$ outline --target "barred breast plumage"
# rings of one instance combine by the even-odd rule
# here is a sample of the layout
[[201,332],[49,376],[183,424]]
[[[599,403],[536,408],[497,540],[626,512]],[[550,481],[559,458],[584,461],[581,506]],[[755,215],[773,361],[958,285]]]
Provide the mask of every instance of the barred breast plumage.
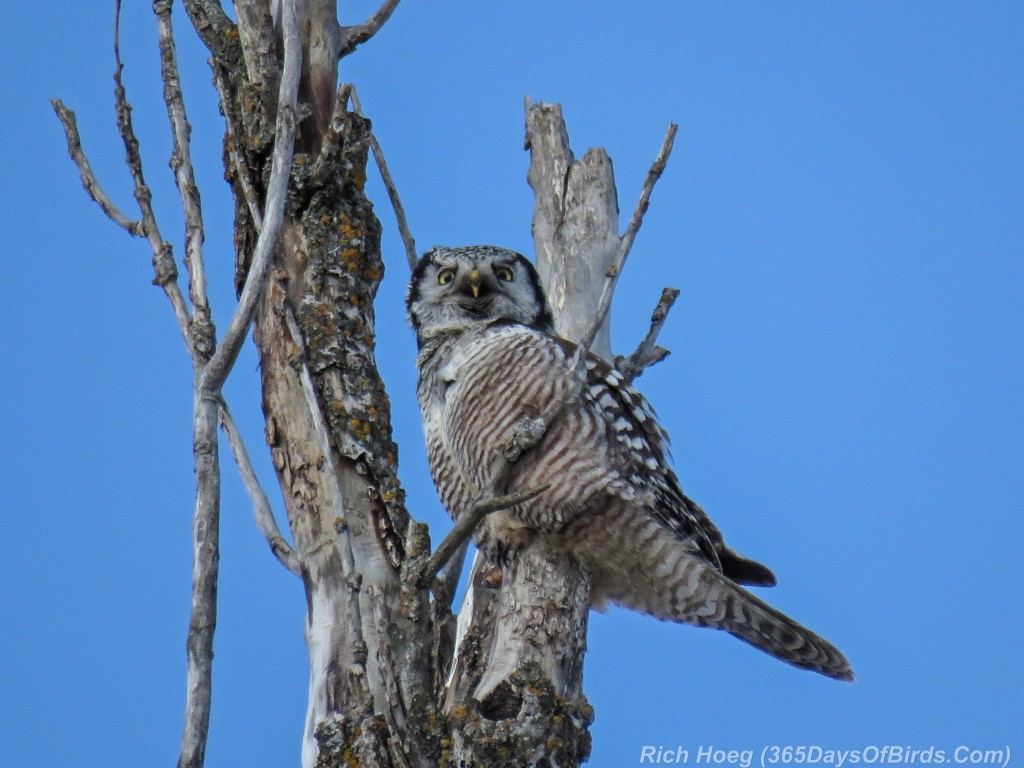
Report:
[[[668,461],[668,439],[647,401],[604,361],[590,355],[585,362],[585,381],[581,383],[569,365],[576,345],[553,335],[549,310],[533,267],[518,254],[485,246],[431,251],[416,265],[407,302],[420,347],[418,389],[431,472],[444,506],[457,519],[483,492],[502,493],[547,488],[530,502],[487,517],[484,538],[506,540],[517,529],[543,534],[580,557],[592,571],[594,603],[609,601],[664,619],[724,630],[789,663],[841,679],[853,679],[848,662],[831,644],[744,590],[738,583],[773,585],[771,570],[730,550],[705,512],[684,494]],[[537,444],[504,473],[507,438],[526,420],[555,413]]]

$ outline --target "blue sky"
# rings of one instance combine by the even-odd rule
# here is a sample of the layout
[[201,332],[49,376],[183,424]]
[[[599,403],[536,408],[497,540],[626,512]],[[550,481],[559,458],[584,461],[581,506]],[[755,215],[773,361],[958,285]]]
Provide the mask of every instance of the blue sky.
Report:
[[[593,616],[584,687],[596,710],[592,766],[637,766],[643,746],[761,750],[772,745],[1010,748],[1021,755],[1022,536],[1024,344],[1024,9],[1011,2],[716,3],[702,2],[473,3],[405,0],[384,32],[343,64],[343,78],[356,81],[400,188],[418,246],[488,242],[532,253],[522,97],[563,103],[575,151],[604,145],[614,159],[623,211],[629,212],[669,120],[681,125],[675,151],[635,246],[613,313],[615,347],[631,351],[664,284],[683,291],[661,339],[674,355],[639,381],[672,435],[678,475],[737,549],[772,566],[780,581],[765,597],[845,650],[859,677],[852,687],[791,669],[722,634],[671,625],[619,611]],[[20,4],[4,16],[2,221],[7,244],[0,316],[3,327],[3,556],[0,561],[0,766],[168,765],[176,761],[183,706],[191,549],[190,368],[165,298],[151,284],[148,247],[105,220],[82,190],[47,99],[58,95],[77,111],[86,149],[108,193],[130,210],[130,187],[112,117],[111,2]],[[307,686],[301,585],[269,556],[230,462],[225,464],[221,598],[208,766],[296,765]],[[380,364],[391,393],[411,511],[441,534],[448,524],[429,483],[414,393],[414,345],[401,308],[407,270],[386,200],[373,179],[389,268],[378,302]],[[230,208],[219,162],[221,129],[204,57],[178,9],[179,44],[207,217],[207,254],[219,327],[232,310]],[[150,3],[130,2],[123,22],[125,74],[165,236],[182,249]],[[263,445],[255,354],[247,347],[226,389],[268,485],[274,483]],[[368,16],[373,3],[342,4],[347,22]]]

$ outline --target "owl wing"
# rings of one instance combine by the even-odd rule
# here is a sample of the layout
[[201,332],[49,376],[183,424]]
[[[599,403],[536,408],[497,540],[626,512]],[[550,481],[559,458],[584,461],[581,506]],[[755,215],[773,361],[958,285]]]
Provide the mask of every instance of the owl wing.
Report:
[[[605,361],[591,354],[585,362],[586,383],[581,393],[568,366],[577,345],[516,323],[498,322],[466,337],[441,375],[448,384],[443,431],[445,451],[458,469],[446,474],[460,476],[471,489],[460,496],[467,499],[490,487],[501,466],[501,446],[523,420],[538,417],[558,401],[563,408],[530,459],[523,459],[515,474],[517,488],[528,489],[551,486],[541,499],[510,511],[514,522],[548,532],[560,532],[582,511],[594,512],[604,495],[640,506],[726,576],[741,583],[770,585],[776,582],[769,568],[732,552],[707,514],[684,494],[669,463],[669,440],[648,401]],[[462,509],[451,509],[456,518]]]
[[[632,484],[649,488],[655,497],[650,510],[668,528],[684,539],[692,539],[706,558],[722,573],[737,583],[774,587],[776,580],[772,571],[760,563],[742,556],[727,546],[721,533],[702,508],[685,495],[672,468],[668,436],[658,420],[655,411],[643,395],[625,381],[621,373],[599,357],[590,354],[585,362],[587,397],[601,413],[608,424],[625,464],[630,468],[629,477]],[[575,352],[576,345],[564,339],[554,338],[569,356]]]
[[[445,473],[460,477],[473,492],[546,489],[527,504],[487,516],[487,534],[508,542],[515,527],[542,531],[580,556],[591,567],[592,597],[597,607],[607,600],[663,619],[723,630],[786,662],[839,679],[853,679],[848,661],[833,645],[738,586],[736,577],[755,583],[772,583],[771,571],[730,551],[705,513],[684,495],[667,461],[668,440],[648,404],[617,372],[595,357],[586,361],[586,381],[582,391],[569,365],[576,346],[518,323],[496,323],[465,335],[440,372],[446,389],[439,430]],[[516,461],[509,488],[493,488],[495,479],[501,477],[507,437],[525,420],[535,419],[557,404],[558,410],[536,447]],[[457,518],[465,509],[450,509]]]

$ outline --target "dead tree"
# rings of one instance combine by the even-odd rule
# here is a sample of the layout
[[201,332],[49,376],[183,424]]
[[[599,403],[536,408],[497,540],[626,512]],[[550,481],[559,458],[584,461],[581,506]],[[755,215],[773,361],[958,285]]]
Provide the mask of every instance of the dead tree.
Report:
[[[191,620],[188,631],[188,688],[179,768],[202,766],[210,716],[212,645],[216,621],[220,497],[219,424],[252,498],[255,518],[277,560],[304,582],[311,683],[301,759],[305,766],[549,765],[574,766],[589,756],[591,710],[581,692],[589,597],[589,575],[579,562],[537,540],[514,562],[498,590],[476,577],[456,622],[451,606],[471,525],[457,526],[432,554],[427,527],[411,519],[397,475],[388,399],[374,357],[374,298],[384,270],[378,221],[364,192],[368,155],[374,153],[402,224],[405,219],[379,150],[351,85],[337,86],[339,62],[385,25],[399,0],[387,0],[369,20],[351,27],[338,24],[336,0],[235,0],[235,22],[216,0],[184,0],[185,13],[207,47],[226,127],[223,160],[233,196],[237,305],[227,329],[218,334],[212,324],[205,272],[203,213],[189,148],[190,129],[181,92],[172,26],[172,0],[155,0],[165,100],[173,141],[171,162],[185,214],[184,265],[188,274],[187,296],[179,285],[178,263],[156,220],[121,73],[122,65],[115,29],[115,110],[139,213],[129,217],[104,193],[82,149],[73,112],[53,101],[86,190],[113,221],[151,246],[155,282],[169,298],[194,368],[194,459],[197,478]],[[559,332],[609,359],[608,310],[614,285],[675,137],[671,127],[625,234],[618,235],[618,208],[610,159],[599,149],[575,161],[558,106],[526,104],[526,146],[531,152],[529,181],[536,195],[533,229],[538,265],[552,302]],[[250,329],[259,352],[267,440],[285,504],[292,544],[282,535],[221,391]],[[666,292],[656,311],[650,336],[621,365],[631,378],[667,353],[653,343],[674,294]],[[498,498],[481,503],[478,516],[520,500]],[[403,226],[409,262],[416,251]]]

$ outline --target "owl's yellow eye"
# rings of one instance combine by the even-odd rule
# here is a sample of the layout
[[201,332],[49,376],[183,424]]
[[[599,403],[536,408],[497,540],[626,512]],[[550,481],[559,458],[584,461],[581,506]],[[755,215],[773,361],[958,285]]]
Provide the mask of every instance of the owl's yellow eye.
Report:
[[513,280],[513,273],[511,269],[503,266],[495,267],[494,272],[497,278],[503,281],[510,282]]
[[440,285],[444,285],[453,281],[457,271],[453,268],[444,268],[438,272],[437,280]]

